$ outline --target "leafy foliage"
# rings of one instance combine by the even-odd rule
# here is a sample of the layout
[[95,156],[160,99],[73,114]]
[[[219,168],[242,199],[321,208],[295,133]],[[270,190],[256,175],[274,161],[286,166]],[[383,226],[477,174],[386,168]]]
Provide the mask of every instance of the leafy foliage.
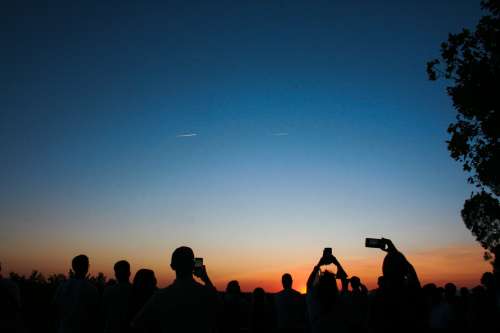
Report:
[[500,245],[500,204],[498,200],[485,192],[477,193],[469,199],[465,201],[464,207],[461,213],[464,222],[467,227],[475,235],[477,240],[482,244],[482,246],[492,251],[498,246]]
[[488,13],[481,18],[474,32],[464,28],[459,34],[449,34],[447,41],[441,44],[441,57],[427,62],[427,72],[430,80],[444,79],[453,83],[446,89],[457,112],[456,121],[448,126],[448,132],[451,137],[447,142],[449,151],[452,158],[462,163],[464,170],[470,174],[468,181],[481,190],[465,202],[462,216],[466,226],[476,237],[483,247],[492,251],[500,243],[499,223],[499,201],[495,198],[500,196],[500,34],[500,0],[481,1],[482,8]]

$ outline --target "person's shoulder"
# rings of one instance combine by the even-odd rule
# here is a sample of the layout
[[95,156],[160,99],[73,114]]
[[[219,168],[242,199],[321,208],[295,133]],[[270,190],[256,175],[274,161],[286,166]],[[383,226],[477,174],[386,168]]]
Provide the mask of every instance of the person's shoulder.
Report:
[[103,294],[104,296],[111,295],[115,294],[121,291],[122,288],[118,285],[109,285],[104,288]]
[[156,290],[151,296],[148,301],[149,304],[155,306],[159,304],[167,304],[178,297],[178,294],[174,289],[173,285],[169,285],[169,286],[162,288]]
[[81,285],[82,291],[90,295],[94,296],[98,296],[98,291],[96,286],[89,281],[87,280],[80,280],[77,282]]
[[193,282],[192,282],[194,287],[200,289],[209,290],[210,288],[198,282],[193,280]]
[[286,290],[284,289],[281,290],[275,293],[276,296],[281,296],[285,294],[286,294]]
[[150,299],[151,300],[155,301],[164,299],[170,297],[174,292],[175,286],[172,284],[166,287],[157,289],[152,295]]
[[164,289],[170,288],[174,289],[195,290],[200,291],[209,289],[210,288],[198,282],[193,279],[193,280],[179,282],[175,282],[166,288]]
[[93,289],[97,290],[97,287],[88,280],[84,279],[86,280],[81,280],[81,282],[80,282],[84,287],[89,289]]
[[194,292],[205,295],[213,295],[211,294],[217,293],[216,292],[215,288],[204,285],[198,282],[193,280],[191,284],[191,287]]
[[67,279],[67,280],[60,282],[56,290],[60,293],[71,288],[72,284],[72,279]]

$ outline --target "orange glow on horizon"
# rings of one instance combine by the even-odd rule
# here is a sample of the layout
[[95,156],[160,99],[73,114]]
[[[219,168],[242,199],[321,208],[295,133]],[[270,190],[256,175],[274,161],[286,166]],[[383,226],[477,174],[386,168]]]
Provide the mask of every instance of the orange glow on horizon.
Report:
[[[483,249],[478,245],[457,245],[441,248],[405,252],[406,256],[416,269],[422,284],[433,282],[440,285],[450,281],[460,286],[472,287],[478,284],[482,273],[491,270],[491,266],[482,259]],[[221,258],[212,258],[208,256],[207,268],[212,280],[219,290],[223,291],[230,280],[238,280],[243,291],[251,292],[255,287],[261,287],[270,292],[276,292],[281,290],[281,275],[286,272],[292,274],[294,281],[294,288],[304,293],[306,281],[315,263],[315,258],[306,259],[302,258],[294,266],[284,263],[280,266],[270,264],[264,268],[254,268],[260,261],[256,259],[252,262],[245,262],[244,269],[240,267],[228,267]],[[140,268],[147,267],[154,270],[158,279],[160,288],[173,282],[174,275],[169,266],[169,259],[159,255],[149,258],[138,256],[117,255],[113,253],[102,255],[97,252],[87,252],[91,260],[91,273],[103,272],[108,278],[113,277],[112,267],[114,262],[119,259],[126,258],[131,262],[133,273]],[[27,275],[35,268],[47,276],[53,273],[68,273],[70,258],[64,260],[45,251],[41,251],[27,259],[18,254],[3,258],[3,273],[13,271]],[[339,259],[350,276],[357,275],[362,281],[370,289],[376,288],[376,281],[381,272],[381,266],[384,254],[379,251],[374,253],[370,257],[358,256],[347,257]]]

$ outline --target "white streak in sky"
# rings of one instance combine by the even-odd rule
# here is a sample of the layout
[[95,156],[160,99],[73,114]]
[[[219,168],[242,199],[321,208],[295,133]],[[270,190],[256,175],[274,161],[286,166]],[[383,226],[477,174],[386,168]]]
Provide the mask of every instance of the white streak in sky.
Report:
[[179,138],[194,137],[198,135],[197,133],[182,133],[184,134],[180,134],[175,137]]
[[277,133],[272,133],[273,136],[287,136],[290,134],[286,132],[275,132]]

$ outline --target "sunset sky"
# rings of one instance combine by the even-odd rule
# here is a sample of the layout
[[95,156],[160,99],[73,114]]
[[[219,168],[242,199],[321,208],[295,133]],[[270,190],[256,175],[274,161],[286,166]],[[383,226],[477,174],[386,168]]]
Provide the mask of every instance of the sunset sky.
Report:
[[246,291],[262,285],[268,291],[278,291],[282,272],[293,273],[297,289],[303,290],[306,278],[325,246],[331,247],[350,275],[357,275],[372,288],[380,272],[384,252],[364,247],[364,237],[389,237],[415,266],[423,282],[456,282],[460,286],[477,284],[481,273],[491,268],[482,258],[482,250],[460,219],[460,209],[472,190],[460,165],[448,157],[446,127],[456,117],[444,85],[426,80],[425,62],[439,55],[439,46],[449,33],[474,26],[481,15],[478,1],[435,0],[407,1],[358,1],[179,1],[81,2],[12,2],[2,9],[0,129],[0,260],[5,271],[27,273],[36,268],[44,273],[67,272],[72,256],[85,252],[91,259],[91,273],[104,272],[111,277],[113,262],[128,259],[134,271],[143,267],[154,269],[162,287],[171,281],[170,255],[177,246],[190,245],[205,261],[209,274],[221,290],[229,280],[237,279]]

